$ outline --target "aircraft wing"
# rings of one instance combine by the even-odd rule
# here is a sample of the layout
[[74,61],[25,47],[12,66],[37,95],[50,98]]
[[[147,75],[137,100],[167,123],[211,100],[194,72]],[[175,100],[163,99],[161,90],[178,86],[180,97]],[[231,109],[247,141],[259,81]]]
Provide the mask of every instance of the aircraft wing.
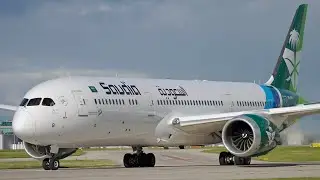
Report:
[[[320,113],[320,103],[313,103],[311,104],[303,104],[291,107],[285,107],[279,108],[267,109],[248,111],[244,111],[225,113],[219,113],[203,115],[185,116],[175,117],[172,121],[172,126],[181,130],[188,133],[203,134],[209,134],[213,132],[217,132],[222,130],[224,125],[227,121],[244,114],[252,114],[263,115],[264,117],[268,117],[274,120],[274,121],[278,121],[279,127],[283,122],[284,120],[289,119],[297,119],[309,115],[316,114]],[[277,122],[273,123],[277,124]]]
[[16,106],[8,105],[0,104],[0,109],[12,111],[15,111],[19,108]]

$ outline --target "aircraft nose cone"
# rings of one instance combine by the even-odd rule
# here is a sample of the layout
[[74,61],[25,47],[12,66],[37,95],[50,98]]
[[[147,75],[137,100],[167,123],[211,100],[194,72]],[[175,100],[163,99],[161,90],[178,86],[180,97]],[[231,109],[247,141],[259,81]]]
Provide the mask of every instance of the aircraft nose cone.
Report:
[[34,120],[29,113],[23,110],[20,110],[16,112],[13,118],[12,125],[13,131],[16,136],[21,139],[25,141],[33,140],[31,139],[34,138],[35,130],[35,124]]

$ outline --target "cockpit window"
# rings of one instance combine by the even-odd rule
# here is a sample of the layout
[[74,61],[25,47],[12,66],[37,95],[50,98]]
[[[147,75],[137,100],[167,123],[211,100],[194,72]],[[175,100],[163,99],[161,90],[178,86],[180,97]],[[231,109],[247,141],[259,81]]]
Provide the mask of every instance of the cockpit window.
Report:
[[27,104],[28,100],[29,99],[24,98],[20,104],[20,106],[25,106]]
[[40,104],[41,100],[41,98],[33,98],[35,99],[30,99],[30,101],[29,101],[27,106],[36,106]]
[[45,106],[54,106],[55,104],[55,102],[50,98],[44,98],[42,102],[42,105]]

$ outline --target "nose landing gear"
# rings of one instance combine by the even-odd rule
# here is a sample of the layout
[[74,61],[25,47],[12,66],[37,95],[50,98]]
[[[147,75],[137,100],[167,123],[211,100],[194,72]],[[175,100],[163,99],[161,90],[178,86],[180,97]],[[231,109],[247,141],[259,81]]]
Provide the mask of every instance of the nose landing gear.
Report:
[[45,158],[42,163],[42,166],[44,170],[58,170],[59,166],[60,168],[59,156],[58,158],[59,151],[59,147],[55,145],[50,145],[52,146],[47,146],[45,149],[46,154],[49,155],[50,158]]
[[59,168],[60,164],[60,162],[54,158],[47,158],[43,160],[42,165],[42,166],[44,170],[57,170]]

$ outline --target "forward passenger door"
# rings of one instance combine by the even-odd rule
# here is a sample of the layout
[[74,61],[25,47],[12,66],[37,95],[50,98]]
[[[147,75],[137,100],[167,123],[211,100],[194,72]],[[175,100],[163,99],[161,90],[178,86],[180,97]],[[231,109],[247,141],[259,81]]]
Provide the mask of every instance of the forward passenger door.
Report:
[[93,116],[98,116],[100,112],[99,111],[97,105],[93,103],[93,100],[89,100],[89,99],[85,97],[84,93],[80,90],[75,90],[77,91],[72,91],[72,93],[74,97],[75,101],[77,105],[77,110],[78,116],[82,116],[86,117]]

